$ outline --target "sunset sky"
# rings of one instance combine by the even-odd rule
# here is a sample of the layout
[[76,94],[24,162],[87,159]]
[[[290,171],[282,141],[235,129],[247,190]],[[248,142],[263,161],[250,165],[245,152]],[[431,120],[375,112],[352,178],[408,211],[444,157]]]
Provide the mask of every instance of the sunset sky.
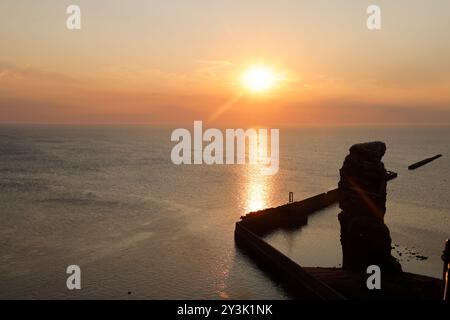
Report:
[[[190,123],[196,119],[213,123],[259,125],[403,123],[450,123],[450,0],[344,1],[288,1],[284,0],[210,1],[179,0],[163,1],[136,0],[130,1],[108,0],[39,1],[1,0],[0,8],[0,122],[73,123],[143,123],[166,124]],[[274,88],[262,93],[251,92],[241,82],[244,71],[255,64],[267,67],[283,79]],[[366,27],[366,7],[371,4],[380,5],[382,12],[382,30],[370,32]],[[80,5],[82,14],[82,30],[71,31],[66,28],[66,7],[71,4]]]

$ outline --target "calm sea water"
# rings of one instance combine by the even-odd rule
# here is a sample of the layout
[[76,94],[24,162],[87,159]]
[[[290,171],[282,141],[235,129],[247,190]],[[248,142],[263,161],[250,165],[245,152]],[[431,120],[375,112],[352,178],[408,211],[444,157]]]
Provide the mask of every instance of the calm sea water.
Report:
[[[244,254],[235,247],[233,236],[234,224],[245,212],[286,203],[289,191],[293,191],[297,200],[334,188],[338,180],[338,171],[351,144],[379,139],[387,143],[388,150],[384,160],[386,167],[399,173],[399,178],[389,183],[386,222],[390,228],[397,255],[407,271],[441,277],[442,264],[440,257],[445,238],[450,236],[450,127],[307,128],[299,129],[280,129],[280,172],[274,176],[259,176],[252,166],[174,166],[170,160],[170,130],[145,126],[57,126],[1,125],[0,130],[0,298],[190,298],[194,299],[211,298],[287,298],[285,292],[269,278]],[[341,259],[339,239],[338,207],[331,207],[311,217],[307,227],[293,233],[275,232],[267,237],[268,241],[304,266],[338,266]],[[82,270],[82,290],[73,292],[66,289],[66,266],[78,264]],[[440,152],[444,157],[411,173],[406,168],[409,164]],[[416,259],[416,255],[426,256],[426,260]]]

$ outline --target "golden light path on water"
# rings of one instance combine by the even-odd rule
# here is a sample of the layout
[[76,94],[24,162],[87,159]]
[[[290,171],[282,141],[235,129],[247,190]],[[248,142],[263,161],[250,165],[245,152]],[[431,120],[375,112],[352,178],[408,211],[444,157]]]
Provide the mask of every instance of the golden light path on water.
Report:
[[[273,199],[273,195],[275,182],[275,176],[261,174],[261,169],[265,164],[246,164],[241,166],[241,169],[239,179],[240,192],[239,196],[241,209],[240,214],[244,214],[266,208],[273,205],[270,199]],[[217,274],[219,280],[216,287],[216,294],[221,299],[227,299],[232,298],[231,292],[229,292],[229,284],[235,280],[230,279],[234,267],[235,269],[235,260],[236,256],[231,249],[227,254],[223,256],[223,260],[218,269]],[[258,145],[256,150],[258,155],[263,155],[267,147]]]
[[[244,192],[243,196],[245,200],[244,208],[246,213],[260,210],[269,207],[272,196],[274,180],[274,176],[268,175],[263,175],[261,172],[261,168],[266,165],[259,163],[257,164],[247,164],[243,173],[244,185]],[[259,155],[259,159],[262,159],[261,155],[265,154],[268,146],[258,144],[255,148],[258,150],[248,150],[254,152]]]
[[260,171],[257,165],[249,165],[246,171],[246,184],[245,195],[246,199],[245,208],[245,212],[251,212],[260,210],[266,208],[268,205],[268,201],[270,197],[271,187],[271,176],[265,176],[260,174],[259,171]]

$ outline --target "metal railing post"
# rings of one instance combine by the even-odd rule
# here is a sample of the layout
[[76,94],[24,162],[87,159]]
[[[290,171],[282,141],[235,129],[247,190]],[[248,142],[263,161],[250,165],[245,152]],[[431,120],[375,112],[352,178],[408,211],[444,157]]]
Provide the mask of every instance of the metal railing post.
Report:
[[443,295],[443,300],[447,302],[448,303],[450,303],[450,273],[450,239],[446,240],[445,248],[442,255],[442,259],[444,263],[443,276],[443,282],[444,286]]
[[289,203],[293,203],[294,201],[294,197],[293,192],[289,192]]

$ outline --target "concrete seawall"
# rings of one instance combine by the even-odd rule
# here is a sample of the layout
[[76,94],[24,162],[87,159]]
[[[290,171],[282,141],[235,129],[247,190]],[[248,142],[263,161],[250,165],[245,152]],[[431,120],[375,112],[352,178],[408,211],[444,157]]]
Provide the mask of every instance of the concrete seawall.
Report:
[[235,239],[237,244],[248,252],[252,257],[256,259],[266,268],[268,272],[272,272],[279,277],[280,277],[289,285],[289,289],[296,298],[320,300],[342,300],[345,298],[336,291],[319,280],[308,274],[303,268],[266,242],[250,230],[243,224],[243,223],[237,222],[235,232]]
[[[297,228],[307,224],[308,216],[339,201],[339,192],[337,188],[328,192],[311,197],[301,201],[291,203],[274,208],[266,209],[244,215],[236,224],[234,233],[236,245],[244,250],[270,278],[281,283],[290,295],[296,299],[319,300],[372,299],[403,299],[407,298],[416,299],[441,299],[442,281],[437,279],[415,274],[405,273],[401,275],[385,275],[382,279],[382,286],[385,290],[368,290],[366,286],[366,273],[350,272],[340,268],[306,267],[298,264],[262,239],[264,235],[278,228]],[[393,179],[398,175],[392,172],[388,172],[388,181]]]
[[319,210],[329,206],[337,202],[339,197],[338,189],[334,189],[332,190],[300,201],[287,204],[278,207],[265,209],[248,214],[242,217],[242,221],[238,222],[244,225],[255,233],[260,236],[277,228],[297,228],[306,224],[308,216]]
[[308,216],[317,211],[338,202],[338,190],[335,189],[325,193],[320,194],[304,200],[280,206],[275,208],[271,208],[248,214],[242,218],[242,220],[236,223],[235,232],[235,240],[237,245],[242,248],[250,255],[254,258],[270,273],[278,277],[283,278],[284,282],[288,284],[290,290],[295,298],[322,300],[341,300],[345,298],[339,293],[319,280],[309,274],[299,265],[266,242],[261,237],[265,234],[277,228],[296,228],[306,224]]

